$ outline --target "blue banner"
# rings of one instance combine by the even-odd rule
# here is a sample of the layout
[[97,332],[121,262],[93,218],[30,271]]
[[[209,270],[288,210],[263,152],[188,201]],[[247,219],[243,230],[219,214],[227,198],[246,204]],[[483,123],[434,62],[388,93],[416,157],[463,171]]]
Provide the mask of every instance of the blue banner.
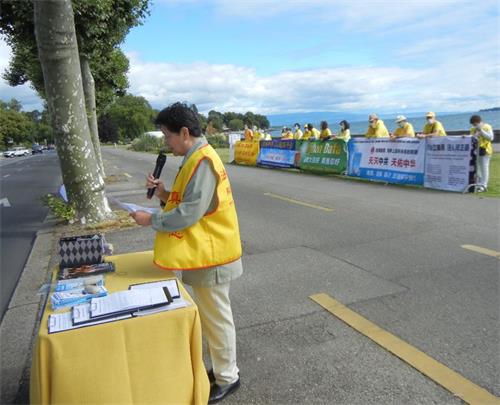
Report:
[[391,140],[387,138],[380,139],[351,139],[348,145],[349,156],[348,161],[348,175],[350,176],[363,178],[391,183],[422,185],[424,180],[425,144],[425,140],[421,140],[413,138],[403,138],[395,140]]
[[296,146],[296,140],[272,140],[268,141],[260,141],[260,150],[258,160],[258,165],[263,166],[270,167],[291,168],[295,167],[296,152],[295,148]]

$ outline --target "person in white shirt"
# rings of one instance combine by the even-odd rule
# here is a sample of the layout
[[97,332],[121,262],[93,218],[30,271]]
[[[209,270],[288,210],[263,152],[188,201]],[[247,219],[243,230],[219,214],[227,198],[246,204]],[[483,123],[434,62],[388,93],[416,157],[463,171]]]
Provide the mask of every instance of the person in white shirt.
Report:
[[478,144],[477,169],[477,182],[480,186],[477,192],[482,192],[487,191],[489,176],[489,164],[491,156],[493,152],[492,143],[494,136],[491,125],[484,123],[479,115],[473,115],[470,119],[470,123],[472,126],[470,130],[470,134],[477,138]]

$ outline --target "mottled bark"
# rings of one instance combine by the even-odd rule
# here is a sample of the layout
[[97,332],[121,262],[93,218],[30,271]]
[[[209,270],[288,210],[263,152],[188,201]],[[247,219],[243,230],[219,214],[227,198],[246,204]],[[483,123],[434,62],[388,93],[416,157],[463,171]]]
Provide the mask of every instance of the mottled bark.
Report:
[[103,178],[105,177],[104,168],[102,160],[98,130],[95,95],[95,83],[90,68],[88,58],[84,55],[80,54],[80,60],[82,80],[84,94],[88,121],[91,138],[93,145],[96,159],[100,173]]
[[34,13],[35,31],[39,55],[43,73],[47,103],[51,117],[63,179],[70,201],[76,205],[78,215],[81,222],[98,222],[108,217],[111,213],[104,191],[104,181],[99,171],[90,134],[86,112],[78,50],[76,38],[71,0],[46,0],[42,1],[34,1]]

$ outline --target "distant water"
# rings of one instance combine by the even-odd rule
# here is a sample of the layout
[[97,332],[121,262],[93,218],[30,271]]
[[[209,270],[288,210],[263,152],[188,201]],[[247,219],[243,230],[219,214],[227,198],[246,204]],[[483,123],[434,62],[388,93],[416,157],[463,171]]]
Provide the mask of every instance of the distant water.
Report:
[[[499,110],[494,112],[476,112],[437,116],[437,118],[443,125],[446,131],[454,131],[469,130],[470,128],[469,120],[472,114],[476,114],[480,115],[485,123],[489,123],[495,129],[500,129],[500,114]],[[368,120],[364,121],[350,122],[351,134],[363,134],[366,132],[368,125]],[[421,132],[425,124],[425,117],[420,117],[416,118],[408,118],[408,121],[413,125],[416,132]],[[382,117],[383,121],[391,133],[396,129],[395,117],[388,118],[386,117]],[[334,132],[339,132],[339,127],[338,122],[329,122],[329,128]],[[270,131],[273,137],[279,137],[281,132],[280,128]],[[319,122],[317,123],[312,123],[315,127],[319,129]],[[291,128],[292,124],[289,125]]]

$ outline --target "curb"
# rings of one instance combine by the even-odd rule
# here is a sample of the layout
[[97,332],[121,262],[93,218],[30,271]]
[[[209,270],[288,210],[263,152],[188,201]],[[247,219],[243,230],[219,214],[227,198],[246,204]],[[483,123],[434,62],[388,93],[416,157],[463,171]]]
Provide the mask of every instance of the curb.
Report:
[[43,221],[42,227],[36,234],[33,245],[27,260],[0,326],[0,357],[1,361],[0,370],[2,376],[1,380],[0,403],[29,403],[29,376],[32,348],[48,293],[39,293],[41,286],[47,282],[53,258],[54,240],[54,221],[49,212]]

